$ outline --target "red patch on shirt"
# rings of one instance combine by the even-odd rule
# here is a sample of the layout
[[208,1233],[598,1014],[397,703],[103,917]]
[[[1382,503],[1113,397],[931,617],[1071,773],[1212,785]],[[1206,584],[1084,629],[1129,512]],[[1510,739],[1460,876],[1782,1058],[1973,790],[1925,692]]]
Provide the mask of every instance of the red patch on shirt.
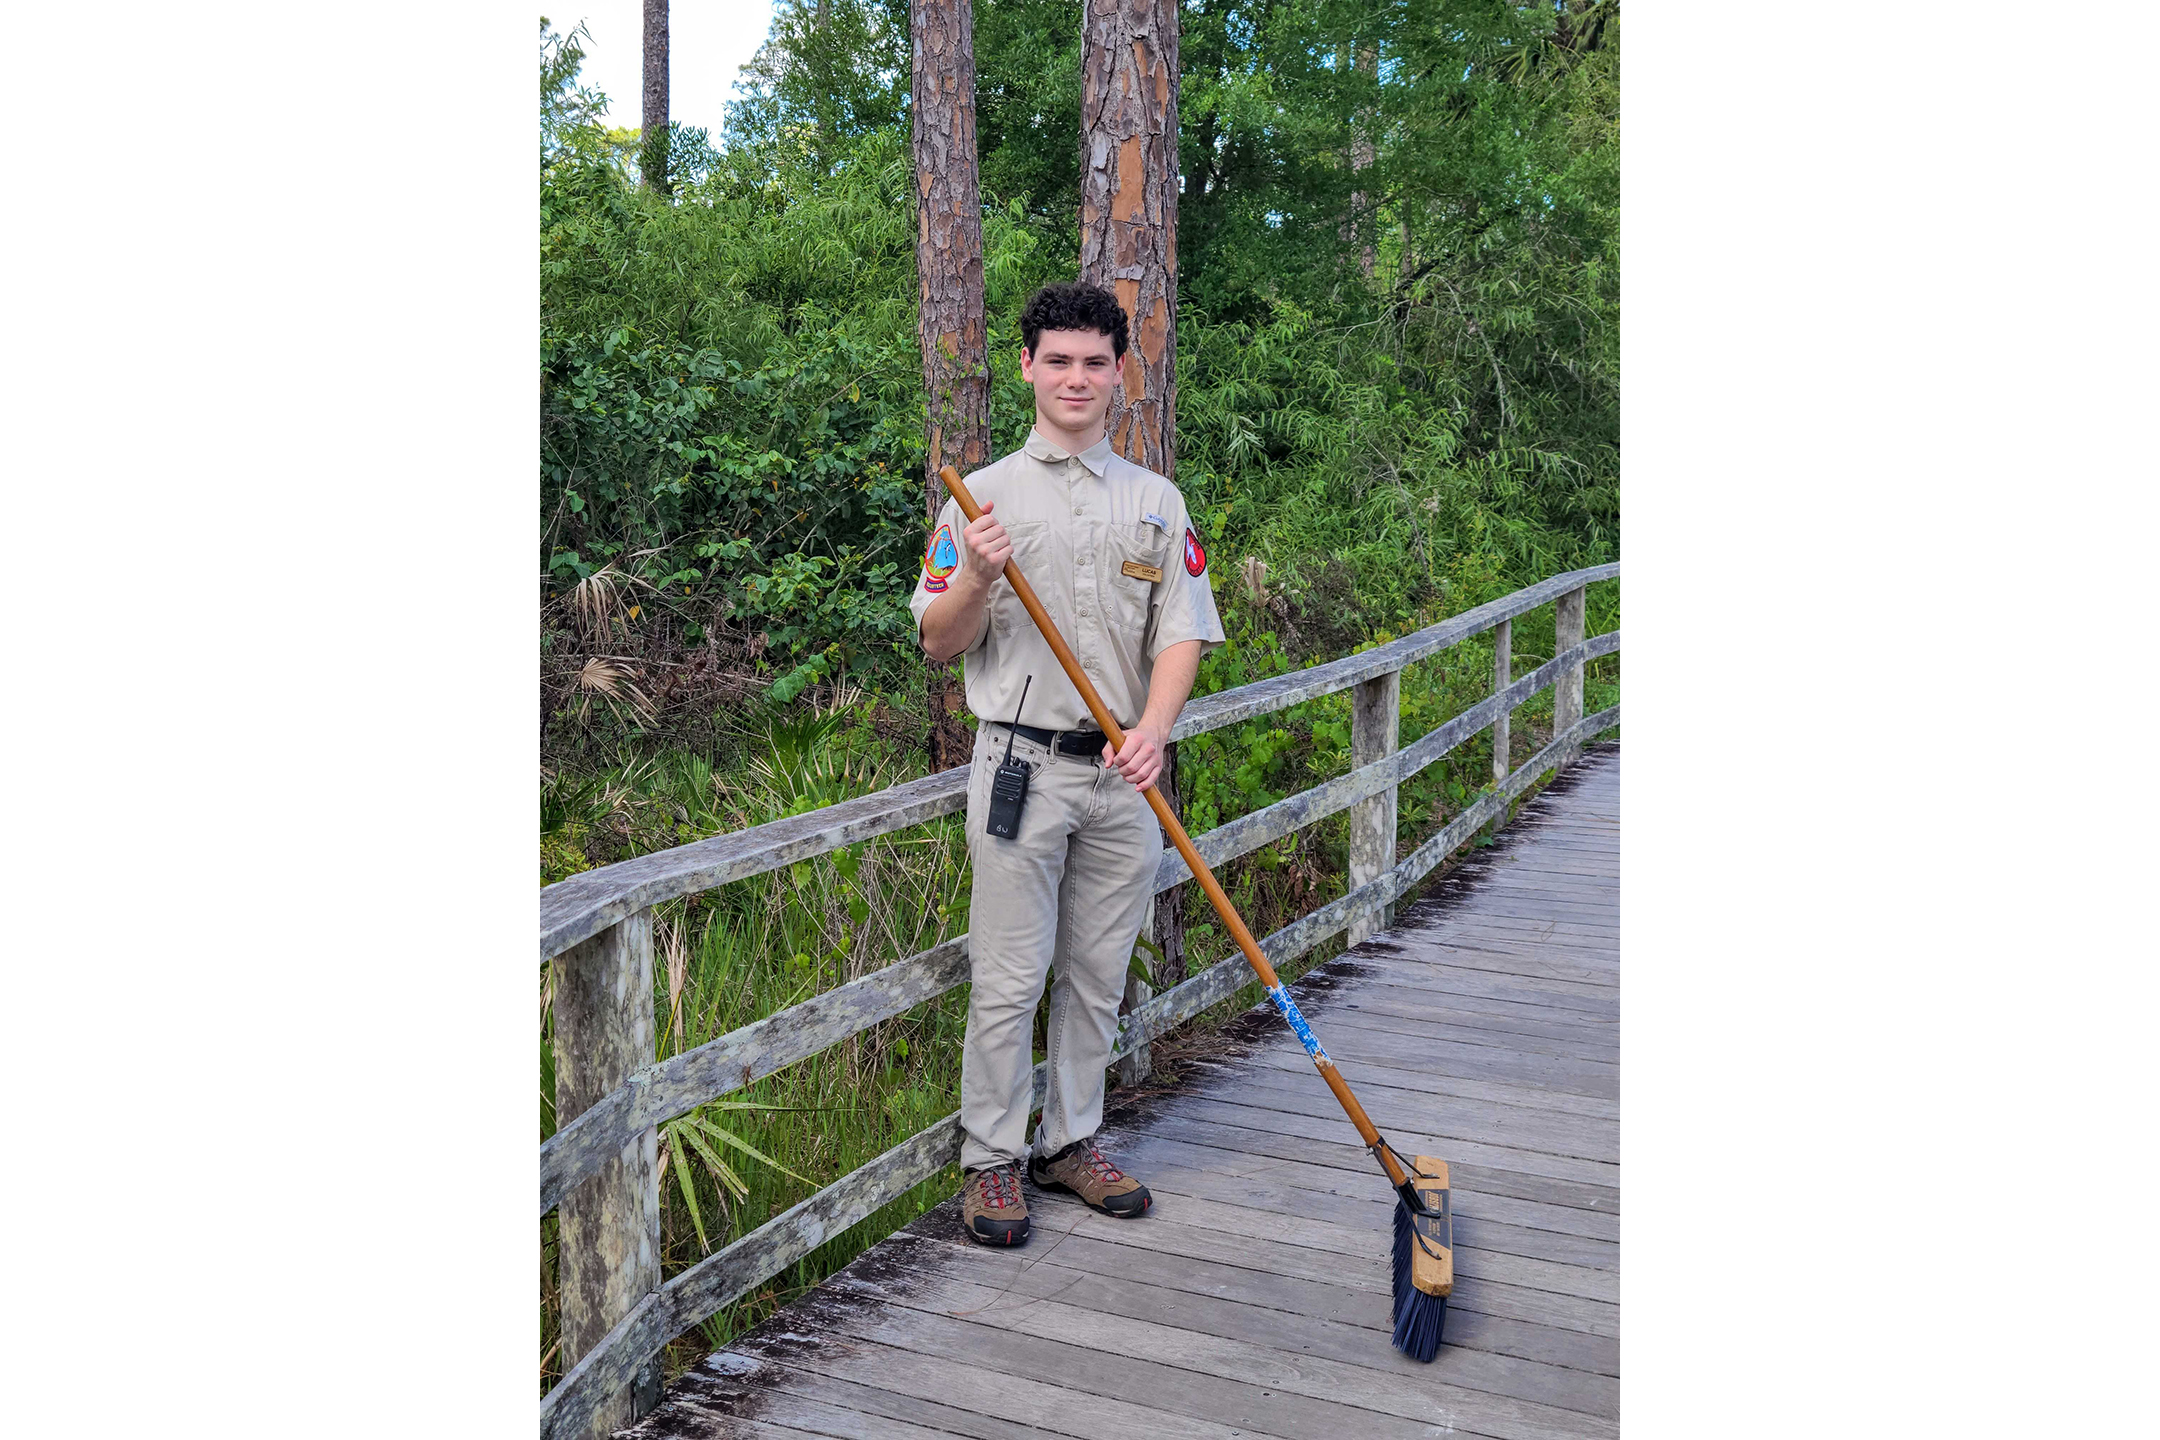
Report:
[[1205,569],[1206,559],[1204,549],[1194,530],[1188,525],[1185,535],[1184,558],[1185,568],[1190,576],[1199,577]]

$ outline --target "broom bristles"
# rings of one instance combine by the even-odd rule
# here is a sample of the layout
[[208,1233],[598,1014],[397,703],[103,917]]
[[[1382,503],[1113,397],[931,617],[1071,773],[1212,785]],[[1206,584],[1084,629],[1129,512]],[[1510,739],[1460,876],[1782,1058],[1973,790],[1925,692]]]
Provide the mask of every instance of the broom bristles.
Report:
[[1394,1326],[1392,1340],[1396,1348],[1417,1361],[1430,1363],[1435,1357],[1441,1343],[1447,1304],[1446,1297],[1430,1295],[1417,1289],[1412,1280],[1412,1259],[1415,1242],[1409,1209],[1398,1199],[1394,1215],[1393,1264]]

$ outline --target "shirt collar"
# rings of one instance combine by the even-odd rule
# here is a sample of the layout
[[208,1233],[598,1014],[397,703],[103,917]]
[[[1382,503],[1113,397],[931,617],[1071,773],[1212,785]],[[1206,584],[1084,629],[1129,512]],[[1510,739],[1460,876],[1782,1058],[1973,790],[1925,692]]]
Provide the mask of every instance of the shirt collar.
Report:
[[1075,455],[1070,453],[1043,437],[1039,431],[1031,429],[1024,448],[1026,453],[1037,460],[1052,464],[1060,463],[1068,459],[1076,459],[1099,479],[1105,474],[1112,449],[1106,434],[1093,445]]

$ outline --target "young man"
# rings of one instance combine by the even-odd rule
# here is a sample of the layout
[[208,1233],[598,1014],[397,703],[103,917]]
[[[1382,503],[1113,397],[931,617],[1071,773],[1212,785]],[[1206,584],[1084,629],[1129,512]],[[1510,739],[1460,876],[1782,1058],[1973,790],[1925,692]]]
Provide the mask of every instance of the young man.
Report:
[[[1201,655],[1224,639],[1205,569],[1205,552],[1172,483],[1112,453],[1104,422],[1127,345],[1127,318],[1112,292],[1089,284],[1046,286],[1023,309],[1021,373],[1035,389],[1035,426],[1024,447],[965,478],[984,513],[970,524],[949,500],[935,525],[911,604],[924,650],[941,662],[964,654],[967,703],[979,721],[965,826],[974,871],[969,942],[972,988],[962,1074],[964,1221],[981,1244],[1021,1245],[1030,1231],[1019,1175],[1031,1107],[1032,1017],[1052,968],[1047,1091],[1027,1163],[1037,1186],[1066,1189],[1099,1212],[1130,1219],[1148,1208],[1149,1192],[1096,1151],[1108,1061],[1129,959],[1151,898],[1163,841],[1143,792],[1157,779],[1168,734],[1191,689]],[[1113,751],[1001,571],[1015,559],[1127,738]],[[1032,773],[1015,834],[1005,839],[986,830],[992,782],[1008,746]]]

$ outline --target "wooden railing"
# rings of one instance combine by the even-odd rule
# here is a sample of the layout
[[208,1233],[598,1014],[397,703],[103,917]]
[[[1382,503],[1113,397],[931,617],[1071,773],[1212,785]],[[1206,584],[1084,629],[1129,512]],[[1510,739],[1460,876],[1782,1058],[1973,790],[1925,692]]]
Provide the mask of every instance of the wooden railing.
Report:
[[[540,1148],[539,1213],[558,1207],[564,1377],[541,1402],[542,1437],[578,1437],[626,1423],[657,1393],[656,1358],[667,1342],[957,1159],[960,1116],[949,1115],[674,1277],[660,1283],[657,1124],[747,1085],[967,981],[965,934],[655,1064],[651,911],[654,906],[965,809],[966,765],[848,802],[583,873],[541,891],[541,960],[553,959],[558,1131]],[[1585,587],[1619,576],[1618,563],[1565,573],[1366,652],[1191,702],[1172,731],[1173,741],[1352,688],[1352,771],[1194,838],[1202,858],[1215,867],[1342,810],[1350,810],[1349,892],[1259,942],[1277,967],[1342,931],[1352,945],[1386,925],[1394,902],[1550,770],[1572,763],[1584,741],[1619,724],[1619,706],[1583,717],[1583,664],[1619,650],[1619,631],[1583,638]],[[1496,631],[1494,693],[1412,743],[1397,747],[1401,668],[1490,630]],[[1396,787],[1486,727],[1495,730],[1493,786],[1408,857],[1396,859]],[[1238,991],[1253,973],[1236,953],[1122,1016],[1113,1060]],[[1508,768],[1509,716],[1546,685],[1556,687],[1552,740],[1518,768]],[[1548,602],[1556,607],[1556,654],[1527,675],[1512,677],[1512,620]],[[1158,894],[1191,878],[1184,860],[1167,848],[1154,881]],[[1035,1097],[1042,1098],[1046,1071],[1036,1066]]]

